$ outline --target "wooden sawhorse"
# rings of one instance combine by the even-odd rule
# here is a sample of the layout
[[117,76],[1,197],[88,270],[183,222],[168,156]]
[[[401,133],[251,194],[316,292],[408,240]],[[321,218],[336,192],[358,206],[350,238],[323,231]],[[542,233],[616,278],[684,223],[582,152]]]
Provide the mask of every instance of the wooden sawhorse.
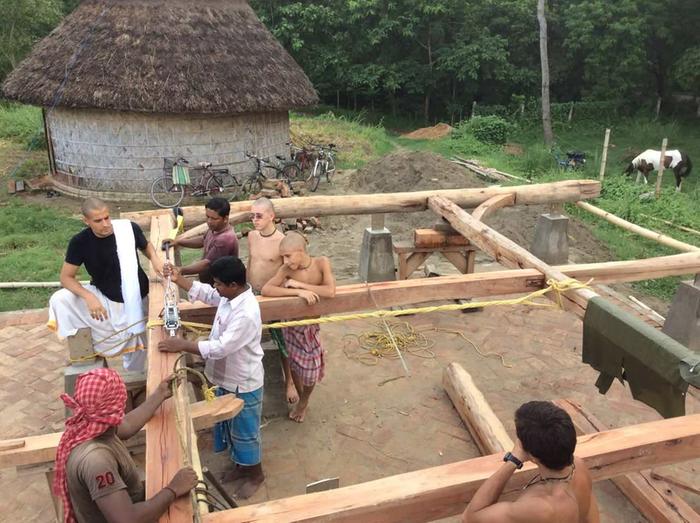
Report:
[[393,250],[398,256],[398,280],[408,279],[433,253],[440,253],[463,274],[473,273],[476,250],[475,246],[469,245],[429,247],[416,247],[413,241],[398,241],[393,243]]

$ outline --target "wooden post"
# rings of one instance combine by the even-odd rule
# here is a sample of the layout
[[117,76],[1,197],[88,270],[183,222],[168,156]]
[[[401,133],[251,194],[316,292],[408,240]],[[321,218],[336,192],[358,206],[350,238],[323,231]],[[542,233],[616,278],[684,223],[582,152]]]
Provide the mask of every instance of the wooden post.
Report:
[[655,194],[656,199],[660,196],[661,187],[663,175],[665,168],[665,155],[667,148],[667,138],[663,138],[662,142],[657,179]]
[[605,136],[604,140],[603,149],[600,168],[599,179],[601,182],[604,180],[606,164],[607,160],[607,155],[609,143],[610,133],[611,131],[608,127],[605,132]]
[[568,114],[567,121],[569,124],[572,120],[574,109],[575,102],[571,102],[570,108]]
[[660,113],[661,108],[662,100],[661,96],[658,96],[657,99],[656,107],[655,112],[655,120],[658,120]]
[[475,100],[473,100],[470,117],[470,119],[476,116],[477,101]]

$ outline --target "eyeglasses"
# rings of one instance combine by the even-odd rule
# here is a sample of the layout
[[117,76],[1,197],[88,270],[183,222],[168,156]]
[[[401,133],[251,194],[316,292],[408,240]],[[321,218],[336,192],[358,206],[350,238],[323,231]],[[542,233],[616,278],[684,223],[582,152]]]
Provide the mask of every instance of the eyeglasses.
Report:
[[264,218],[264,214],[262,213],[251,213],[251,216],[250,214],[251,219],[262,219]]

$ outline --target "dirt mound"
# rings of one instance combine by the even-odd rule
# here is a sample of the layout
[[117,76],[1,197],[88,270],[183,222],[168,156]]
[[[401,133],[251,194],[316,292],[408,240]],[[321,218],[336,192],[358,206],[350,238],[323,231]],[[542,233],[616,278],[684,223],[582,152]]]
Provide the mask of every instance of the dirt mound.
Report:
[[454,128],[449,125],[444,123],[439,123],[434,126],[418,129],[406,134],[402,135],[404,138],[415,139],[434,139],[441,138],[450,134]]
[[380,193],[443,189],[483,187],[484,183],[468,170],[434,153],[417,151],[402,151],[391,154],[369,163],[352,175],[348,184],[350,189],[359,193]]

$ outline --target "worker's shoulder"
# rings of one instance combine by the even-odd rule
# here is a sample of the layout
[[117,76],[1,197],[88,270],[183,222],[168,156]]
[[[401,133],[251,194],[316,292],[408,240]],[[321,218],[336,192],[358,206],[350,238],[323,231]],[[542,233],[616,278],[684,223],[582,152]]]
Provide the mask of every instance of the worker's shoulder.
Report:
[[95,467],[102,467],[116,464],[117,461],[115,453],[108,443],[99,439],[92,439],[76,446],[71,452],[68,461],[67,466],[78,471],[87,469],[89,470]]

